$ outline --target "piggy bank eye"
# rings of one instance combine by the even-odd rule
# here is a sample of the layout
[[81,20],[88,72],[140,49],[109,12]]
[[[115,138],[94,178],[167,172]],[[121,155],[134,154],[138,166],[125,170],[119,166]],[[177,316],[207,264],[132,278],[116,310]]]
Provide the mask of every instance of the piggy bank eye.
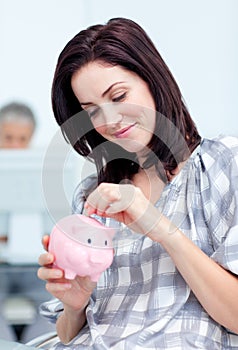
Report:
[[92,242],[90,238],[87,240],[88,244],[92,244],[90,243]]
[[105,240],[105,246],[109,245],[108,244],[107,240]]

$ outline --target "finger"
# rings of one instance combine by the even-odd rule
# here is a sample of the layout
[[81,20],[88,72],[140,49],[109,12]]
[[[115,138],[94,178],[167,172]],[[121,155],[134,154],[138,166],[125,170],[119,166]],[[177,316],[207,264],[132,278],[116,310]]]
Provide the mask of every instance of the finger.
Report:
[[107,215],[114,215],[123,211],[127,209],[122,206],[122,203],[118,203],[114,202],[115,203],[110,203],[108,207],[106,208],[105,213]]
[[55,259],[53,254],[51,253],[44,253],[39,256],[38,261],[39,265],[43,266],[47,266],[51,264],[53,264],[53,263]]
[[72,288],[72,284],[70,282],[60,283],[56,283],[48,282],[45,287],[48,292],[55,295],[57,293],[61,292],[65,292]]
[[42,244],[45,250],[47,251],[48,249],[49,241],[50,239],[49,235],[44,235],[42,238]]
[[121,196],[118,187],[118,185],[112,184],[102,183],[104,184],[100,184],[98,188],[90,194],[85,204],[85,207],[89,215],[95,213],[99,215],[105,213],[106,209],[109,207],[110,203],[120,199]]
[[53,268],[42,267],[38,269],[37,274],[40,279],[45,280],[51,280],[63,278],[64,274],[62,270]]
[[110,202],[106,210],[106,214],[115,214],[120,212],[125,211],[130,207],[131,207],[134,202],[135,204],[135,197],[137,188],[135,186],[127,185],[120,185],[119,188],[120,194],[119,198],[121,199]]

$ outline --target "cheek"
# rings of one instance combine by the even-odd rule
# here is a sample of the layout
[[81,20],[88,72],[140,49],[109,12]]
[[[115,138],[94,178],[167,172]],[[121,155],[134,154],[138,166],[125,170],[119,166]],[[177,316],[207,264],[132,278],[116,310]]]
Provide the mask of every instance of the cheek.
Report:
[[95,126],[95,130],[100,134],[103,136],[107,134],[107,129],[106,125],[102,125],[98,126]]

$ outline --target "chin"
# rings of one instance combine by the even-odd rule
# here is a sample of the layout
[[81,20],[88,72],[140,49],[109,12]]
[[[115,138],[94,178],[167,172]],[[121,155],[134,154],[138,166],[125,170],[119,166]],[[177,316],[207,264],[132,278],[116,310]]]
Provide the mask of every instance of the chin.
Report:
[[138,141],[126,139],[127,140],[114,140],[114,142],[123,148],[127,151],[133,153],[141,153],[145,151],[146,146],[140,142]]

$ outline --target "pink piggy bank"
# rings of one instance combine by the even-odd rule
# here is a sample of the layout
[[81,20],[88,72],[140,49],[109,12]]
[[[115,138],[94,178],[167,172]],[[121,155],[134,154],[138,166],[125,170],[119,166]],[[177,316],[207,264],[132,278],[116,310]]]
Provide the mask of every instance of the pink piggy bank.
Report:
[[66,279],[74,279],[76,275],[83,276],[90,276],[91,280],[97,282],[102,272],[106,270],[112,263],[114,252],[112,240],[115,233],[114,229],[105,226],[93,218],[82,215],[75,214],[66,217],[62,219],[54,226],[50,235],[49,252],[53,253],[55,258],[54,266],[55,266],[64,270]]

